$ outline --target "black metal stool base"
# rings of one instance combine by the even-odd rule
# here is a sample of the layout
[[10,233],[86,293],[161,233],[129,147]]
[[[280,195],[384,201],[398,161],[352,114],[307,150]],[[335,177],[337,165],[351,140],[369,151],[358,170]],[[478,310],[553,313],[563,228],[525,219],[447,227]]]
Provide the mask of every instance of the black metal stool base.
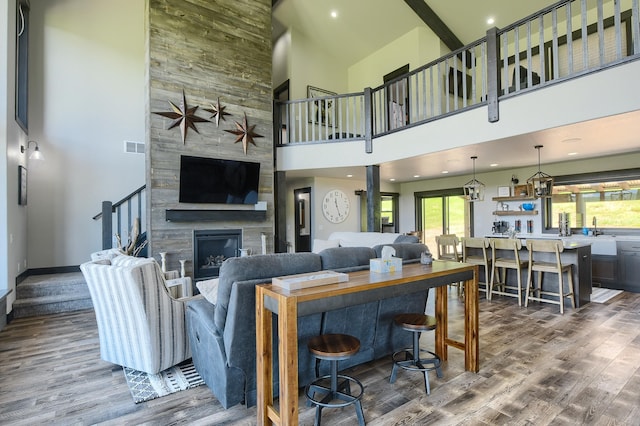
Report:
[[[443,376],[440,366],[441,366],[441,361],[439,356],[433,352],[421,349],[416,357],[414,354],[414,348],[408,348],[396,352],[392,355],[393,365],[392,371],[390,379],[390,383],[394,383],[396,379],[397,367],[412,371],[420,371],[424,373],[425,389],[428,396],[430,393],[430,387],[428,375],[428,372],[435,370],[438,378],[442,378]],[[429,357],[424,357],[420,354],[429,354]]]
[[[320,426],[321,422],[321,413],[323,408],[339,408],[354,404],[356,408],[357,417],[360,425],[364,425],[364,416],[360,400],[364,391],[364,386],[360,381],[352,377],[341,375],[334,376],[326,375],[315,380],[305,388],[305,393],[308,399],[308,404],[316,405],[315,425]],[[351,384],[357,385],[359,391],[355,396],[351,391]]]

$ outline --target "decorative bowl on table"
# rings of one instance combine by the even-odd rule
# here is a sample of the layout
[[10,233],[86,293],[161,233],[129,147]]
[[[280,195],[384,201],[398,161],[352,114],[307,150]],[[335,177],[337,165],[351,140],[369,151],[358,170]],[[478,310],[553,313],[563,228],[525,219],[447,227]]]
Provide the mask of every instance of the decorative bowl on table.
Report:
[[533,211],[535,208],[535,204],[533,203],[523,203],[522,205],[521,203],[521,208],[526,211]]

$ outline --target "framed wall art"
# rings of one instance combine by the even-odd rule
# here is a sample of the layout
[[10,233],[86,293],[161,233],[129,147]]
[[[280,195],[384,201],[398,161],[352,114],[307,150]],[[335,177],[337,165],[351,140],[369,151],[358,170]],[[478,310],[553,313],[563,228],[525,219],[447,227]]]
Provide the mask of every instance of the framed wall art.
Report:
[[[316,123],[332,127],[334,123],[334,99],[319,99],[309,103],[309,122]],[[311,99],[337,95],[337,93],[318,88],[311,86],[307,86],[307,97]]]
[[27,205],[27,169],[22,166],[18,166],[18,205]]

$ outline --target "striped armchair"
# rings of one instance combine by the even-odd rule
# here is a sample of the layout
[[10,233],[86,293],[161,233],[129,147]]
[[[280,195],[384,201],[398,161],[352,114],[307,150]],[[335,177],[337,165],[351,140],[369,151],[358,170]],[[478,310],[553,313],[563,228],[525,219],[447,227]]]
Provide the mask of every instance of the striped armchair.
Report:
[[167,289],[162,271],[154,259],[118,256],[110,260],[106,259],[96,260],[82,264],[80,268],[88,284],[97,320],[99,335],[101,358],[106,361],[152,374],[156,374],[191,357],[191,352],[185,324],[185,299],[180,300],[172,298]]

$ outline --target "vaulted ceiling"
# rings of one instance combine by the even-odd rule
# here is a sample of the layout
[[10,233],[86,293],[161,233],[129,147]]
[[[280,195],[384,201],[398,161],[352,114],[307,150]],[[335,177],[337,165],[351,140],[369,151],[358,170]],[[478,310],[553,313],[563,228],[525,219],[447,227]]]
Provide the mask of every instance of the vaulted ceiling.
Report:
[[[500,0],[315,0],[277,0],[274,5],[273,14],[274,37],[280,36],[288,27],[293,27],[337,57],[351,63],[358,61],[416,27],[426,25],[422,18],[413,10],[412,5],[424,10],[431,10],[435,15],[431,19],[438,19],[465,45],[484,36],[488,28],[505,26],[515,22],[556,2],[547,0],[510,1]],[[495,18],[494,24],[486,24],[489,17]],[[336,19],[331,16],[332,10],[337,13]]]

